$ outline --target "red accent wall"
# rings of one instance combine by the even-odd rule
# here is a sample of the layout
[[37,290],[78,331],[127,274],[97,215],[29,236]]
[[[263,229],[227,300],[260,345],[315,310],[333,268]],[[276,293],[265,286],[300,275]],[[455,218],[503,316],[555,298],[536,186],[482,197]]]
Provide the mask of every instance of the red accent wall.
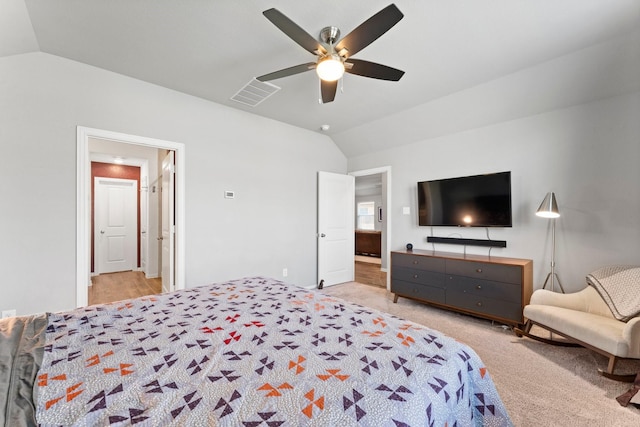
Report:
[[95,191],[94,187],[95,177],[117,178],[135,180],[137,181],[137,228],[138,232],[136,236],[137,248],[137,267],[140,267],[140,242],[139,235],[141,223],[140,208],[140,193],[141,189],[140,176],[140,167],[122,165],[96,162],[91,162],[91,206],[92,210],[91,219],[91,271],[94,272],[94,227],[95,205]]

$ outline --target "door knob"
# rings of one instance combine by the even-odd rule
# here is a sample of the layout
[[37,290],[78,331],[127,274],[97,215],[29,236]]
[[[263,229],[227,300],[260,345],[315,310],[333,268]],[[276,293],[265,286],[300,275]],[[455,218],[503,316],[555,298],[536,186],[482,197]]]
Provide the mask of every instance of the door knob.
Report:
[[158,242],[159,241],[163,240],[163,237],[157,237]]
[[103,230],[101,230],[100,233],[103,234],[106,232]]
[[321,233],[320,236],[321,237],[323,238],[327,236],[323,233]]

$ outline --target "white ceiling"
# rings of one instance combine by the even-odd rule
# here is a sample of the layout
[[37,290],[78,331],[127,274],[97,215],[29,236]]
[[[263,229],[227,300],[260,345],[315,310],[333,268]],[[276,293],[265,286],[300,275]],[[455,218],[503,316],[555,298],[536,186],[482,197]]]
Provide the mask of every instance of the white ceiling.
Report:
[[355,193],[356,197],[363,196],[368,196],[375,195],[382,196],[382,174],[380,173],[370,175],[356,176],[354,180],[355,182]]
[[[348,1],[328,0],[314,2],[274,0],[0,0],[0,56],[40,51],[85,63],[317,132],[324,123],[331,126],[327,133],[349,157],[374,149],[383,149],[393,144],[410,142],[415,129],[433,126],[429,136],[490,123],[495,117],[483,117],[483,110],[464,112],[476,118],[456,129],[451,119],[448,100],[508,77],[572,53],[637,30],[640,22],[640,0],[396,0],[395,4],[406,16],[396,26],[354,57],[380,63],[404,70],[407,74],[398,82],[389,82],[348,75],[343,79],[344,93],[338,92],[334,103],[318,104],[318,79],[313,71],[273,81],[281,90],[253,109],[229,99],[254,77],[287,67],[313,61],[314,57],[292,41],[261,14],[263,10],[275,7],[315,37],[324,26],[339,26],[343,36],[379,10],[390,4],[391,0]],[[548,95],[537,93],[541,110],[557,108],[567,102],[554,86],[549,84]],[[512,115],[529,107],[510,99]],[[391,137],[400,126],[407,135],[402,142]]]

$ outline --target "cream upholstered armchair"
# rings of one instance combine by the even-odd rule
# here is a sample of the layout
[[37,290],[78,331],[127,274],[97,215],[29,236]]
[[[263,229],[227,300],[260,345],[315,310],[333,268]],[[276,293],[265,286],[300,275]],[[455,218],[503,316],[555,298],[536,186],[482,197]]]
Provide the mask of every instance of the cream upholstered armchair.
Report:
[[[621,375],[613,374],[618,359],[640,359],[640,318],[638,314],[640,306],[636,305],[635,315],[628,315],[634,311],[625,309],[626,315],[617,312],[616,299],[611,297],[613,287],[606,284],[611,275],[604,277],[599,270],[587,276],[589,286],[576,293],[564,294],[543,290],[536,290],[531,297],[530,304],[524,308],[524,316],[527,320],[523,329],[516,329],[516,334],[520,336],[525,335],[536,340],[556,345],[579,345],[609,357],[607,371],[600,370],[601,374],[612,379],[632,382],[637,374]],[[534,324],[567,339],[568,341],[556,341],[530,334],[530,330]],[[627,303],[637,304],[629,296],[629,289],[640,289],[640,281],[630,285],[626,281],[624,287],[626,294],[621,296]],[[623,267],[629,276],[629,266],[616,266],[618,272]],[[636,271],[631,274],[640,273],[640,268],[634,267]],[[605,283],[604,289],[600,286]],[[605,297],[600,296],[604,293]]]

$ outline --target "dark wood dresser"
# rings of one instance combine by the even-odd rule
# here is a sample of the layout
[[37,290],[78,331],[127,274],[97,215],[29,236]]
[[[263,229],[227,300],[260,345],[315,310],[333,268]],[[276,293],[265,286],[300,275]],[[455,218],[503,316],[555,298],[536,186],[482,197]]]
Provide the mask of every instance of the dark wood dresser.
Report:
[[379,257],[381,256],[381,231],[355,230],[355,254],[368,256]]
[[401,296],[417,300],[452,310],[513,325],[520,325],[524,324],[523,309],[529,302],[532,291],[533,260],[522,259],[417,250],[412,251],[392,251],[391,256],[391,292],[395,293],[394,302]]

